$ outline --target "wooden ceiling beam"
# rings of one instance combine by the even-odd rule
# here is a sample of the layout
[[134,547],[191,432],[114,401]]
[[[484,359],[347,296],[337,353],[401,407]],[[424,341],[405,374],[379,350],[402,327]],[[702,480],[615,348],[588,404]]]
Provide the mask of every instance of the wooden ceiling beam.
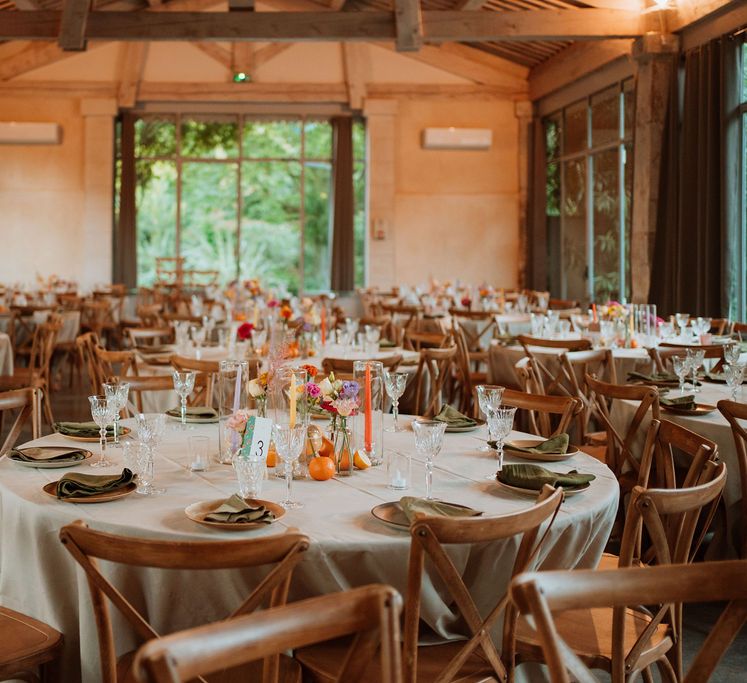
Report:
[[254,52],[254,45],[249,42],[237,42],[232,45],[232,53],[231,70],[233,74],[243,73],[251,77],[255,69]]
[[[86,34],[90,39],[163,41],[172,40],[242,40],[282,42],[363,40],[370,41],[392,40],[396,38],[396,24],[392,12],[273,12],[231,13],[223,12],[93,12],[88,15]],[[576,10],[533,10],[509,12],[486,12],[430,11],[422,12],[424,41],[429,43],[456,42],[564,40],[593,40],[636,37],[644,32],[648,22],[639,13],[609,10],[580,9]],[[0,40],[48,40],[56,37],[61,16],[59,11],[7,12],[0,29]],[[76,31],[65,37],[66,45],[81,45],[81,24],[70,19],[67,25]],[[67,0],[67,7],[83,7],[90,0]]]
[[[5,45],[0,45],[0,81],[8,80],[28,72],[48,65],[75,55],[75,53],[63,51],[56,43],[44,42],[35,43],[29,42],[22,49],[18,50],[15,43],[9,43]],[[88,51],[94,50],[109,43],[96,41],[88,43]]]
[[352,110],[362,110],[366,94],[365,62],[367,55],[365,46],[359,44],[349,43],[341,43],[343,62],[343,68],[345,76],[349,105]]
[[[86,28],[91,4],[91,0],[65,0],[61,14],[58,43],[62,49],[68,51],[81,51],[86,49]],[[37,12],[32,13],[28,13],[29,16]]]
[[403,52],[416,51],[420,49],[423,41],[423,26],[422,15],[420,5],[420,0],[394,0],[396,35],[396,42],[397,50]]
[[229,11],[233,12],[238,11],[254,11],[254,0],[229,0]]
[[210,42],[203,42],[193,42],[192,45],[213,59],[224,67],[229,72],[232,68],[232,52],[216,43]]
[[125,108],[133,108],[136,103],[148,52],[148,43],[140,42],[122,44],[120,48],[120,73],[117,97],[118,105]]
[[703,19],[709,15],[717,15],[735,8],[744,7],[744,0],[678,0],[671,8],[662,12],[666,18],[666,29],[672,33],[677,32],[690,25]]

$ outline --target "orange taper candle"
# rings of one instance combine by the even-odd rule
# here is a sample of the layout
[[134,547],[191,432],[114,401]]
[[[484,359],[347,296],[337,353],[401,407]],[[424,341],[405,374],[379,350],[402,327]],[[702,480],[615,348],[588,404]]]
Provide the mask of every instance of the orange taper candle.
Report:
[[364,444],[366,452],[369,453],[372,451],[372,401],[371,378],[371,369],[370,364],[367,363],[365,373],[365,427]]
[[597,304],[593,303],[591,305],[593,318],[593,322],[598,322],[598,318],[596,305]]

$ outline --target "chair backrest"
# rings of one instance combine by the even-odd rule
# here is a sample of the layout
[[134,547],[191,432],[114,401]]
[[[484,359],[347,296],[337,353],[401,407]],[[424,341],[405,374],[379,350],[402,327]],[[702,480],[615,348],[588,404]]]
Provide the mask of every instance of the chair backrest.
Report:
[[194,398],[193,403],[208,406],[212,405],[214,388],[215,382],[219,372],[220,366],[219,361],[203,360],[199,360],[176,355],[171,355],[170,361],[173,368],[181,372],[193,371],[197,373],[195,385],[204,387],[197,391]]
[[98,394],[102,392],[101,384],[109,377],[116,376],[125,377],[131,375],[137,375],[137,366],[136,357],[134,351],[110,351],[94,345],[93,352],[97,362],[96,371],[98,375],[98,384],[96,392]]
[[[239,569],[272,565],[271,569],[230,617],[248,614],[263,606],[274,607],[285,604],[293,570],[309,546],[309,538],[299,533],[288,533],[243,541],[191,541],[149,540],[112,534],[90,529],[80,520],[62,527],[59,539],[84,571],[88,580],[98,631],[103,683],[116,683],[116,657],[112,625],[107,598],[117,608],[140,639],[147,640],[160,637],[148,621],[102,573],[98,560],[133,566],[166,569],[200,570]],[[277,669],[277,657],[265,662],[265,671]]]
[[[324,358],[322,361],[322,370],[327,374],[334,373],[335,377],[339,379],[352,379],[354,372],[354,360],[350,359],[330,358]],[[375,359],[383,364],[384,368],[390,371],[396,371],[403,358],[401,354],[394,354],[389,356]]]
[[[585,380],[590,392],[590,399],[596,407],[596,414],[607,434],[607,454],[606,463],[618,478],[627,467],[638,474],[643,457],[642,445],[645,438],[642,434],[643,422],[647,415],[656,420],[660,417],[658,391],[653,387],[641,385],[619,385],[602,381],[587,373]],[[636,401],[638,405],[630,420],[624,428],[616,427],[611,416],[614,400]]]
[[662,373],[672,373],[671,362],[672,356],[685,356],[688,349],[696,351],[703,351],[706,359],[718,359],[718,361],[712,370],[719,372],[724,363],[723,350],[723,346],[717,345],[705,345],[701,346],[691,345],[678,345],[666,343],[662,343],[659,347],[652,347],[647,349],[648,353],[652,360],[656,371]]
[[457,349],[454,363],[459,384],[461,391],[460,409],[464,414],[468,414],[474,410],[473,405],[473,388],[472,377],[470,367],[470,346],[464,329],[455,318],[453,322],[452,335]]
[[537,338],[525,335],[519,335],[517,338],[519,342],[524,348],[525,352],[530,355],[529,347],[541,347],[561,349],[565,349],[569,351],[575,351],[590,350],[592,346],[591,342],[587,339],[550,340],[550,339]]
[[57,336],[62,327],[62,322],[55,321],[42,323],[37,326],[34,333],[30,360],[29,365],[37,374],[47,382],[48,391],[51,386],[50,377],[50,369],[52,357],[54,353],[55,345]]
[[[443,401],[443,392],[447,380],[451,375],[451,371],[455,361],[458,347],[454,346],[444,348],[421,348],[417,373],[415,407],[419,411],[424,402],[426,406],[423,415],[430,417],[440,412]],[[426,376],[429,382],[429,394],[426,402],[425,398]]]
[[167,343],[171,338],[174,331],[170,328],[149,327],[145,328],[127,328],[126,333],[133,348],[142,347],[146,348],[153,345]]
[[[724,400],[720,400],[717,404],[718,409],[730,424],[735,445],[735,449],[739,470],[740,489],[741,493],[740,504],[742,513],[740,517],[742,522],[740,550],[740,558],[747,559],[747,430],[742,421],[747,421],[747,404]],[[731,476],[736,476],[732,471]]]
[[[126,406],[123,410],[125,417],[129,416],[133,413],[132,409],[133,405],[138,413],[142,413],[146,412],[144,409],[143,394],[150,392],[174,392],[173,376],[169,375],[129,376],[119,376],[107,377],[105,381],[116,382],[127,382],[129,386],[130,405]],[[189,400],[187,404],[192,405]]]
[[747,560],[730,561],[644,568],[629,568],[605,571],[594,570],[548,571],[521,574],[511,584],[511,599],[522,613],[531,615],[552,683],[569,683],[574,680],[584,683],[598,683],[596,679],[558,633],[552,616],[570,610],[610,607],[619,609],[645,604],[724,602],[728,604],[691,663],[682,683],[704,683],[710,679],[720,660],[747,620]]
[[[504,405],[511,406],[525,412],[528,419],[528,426],[531,433],[548,438],[555,435],[566,432],[572,419],[579,414],[582,408],[579,400],[569,396],[549,396],[506,389],[503,394],[502,401]],[[558,416],[553,426],[552,416]]]
[[[517,536],[521,537],[511,576],[526,570],[536,557],[563,499],[562,490],[545,486],[537,498],[536,504],[525,510],[495,517],[452,518],[417,515],[410,525],[410,549],[405,606],[403,667],[405,683],[415,683],[417,674],[418,634],[420,619],[421,592],[426,557],[444,585],[469,630],[468,639],[460,650],[432,683],[445,683],[455,680],[461,668],[473,652],[479,651],[499,680],[506,680],[506,669],[490,636],[490,631],[504,610],[504,642],[509,642],[513,637],[515,613],[508,604],[508,595],[495,595],[495,605],[483,620],[463,579],[444,546],[455,544],[488,543]],[[538,539],[540,525],[549,520],[545,533]],[[493,576],[484,576],[486,581],[493,582]]]
[[381,585],[368,585],[344,592],[321,596],[275,608],[253,615],[244,616],[170,635],[146,644],[138,652],[134,665],[138,683],[185,683],[196,678],[257,660],[284,651],[347,636],[354,636],[346,654],[341,657],[342,669],[332,680],[337,683],[360,680],[379,649],[381,666],[380,683],[401,683],[401,671],[399,634],[399,619],[402,607],[401,597],[392,587]]
[[29,387],[0,393],[0,415],[4,415],[6,411],[19,410],[17,415],[0,449],[0,457],[4,456],[17,442],[25,425],[30,419],[32,431],[32,439],[39,438],[41,428],[40,417],[40,409],[41,393],[39,389],[34,387]]
[[[491,311],[467,311],[455,308],[450,308],[449,312],[452,317],[453,324],[458,325],[463,331],[465,342],[469,351],[477,351],[482,349],[481,340],[488,332],[497,330],[497,324],[495,312]],[[464,322],[467,321],[471,323],[465,327]]]
[[81,335],[77,336],[75,341],[81,363],[86,369],[88,376],[92,395],[100,394],[101,378],[103,376],[99,367],[98,357],[96,355],[95,348],[100,346],[98,335],[94,332],[88,332]]

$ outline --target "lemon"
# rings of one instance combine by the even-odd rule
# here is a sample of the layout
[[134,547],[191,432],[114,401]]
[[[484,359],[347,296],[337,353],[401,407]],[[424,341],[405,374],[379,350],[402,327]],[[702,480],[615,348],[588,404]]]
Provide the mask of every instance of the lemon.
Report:
[[354,454],[354,460],[353,460],[355,468],[362,470],[364,470],[370,467],[371,463],[370,459],[366,455],[356,451]]

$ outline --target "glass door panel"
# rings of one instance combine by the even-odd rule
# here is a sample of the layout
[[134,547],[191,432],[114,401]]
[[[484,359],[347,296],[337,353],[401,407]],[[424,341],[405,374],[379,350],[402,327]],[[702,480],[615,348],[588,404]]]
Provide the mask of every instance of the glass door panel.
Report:
[[563,162],[564,188],[562,203],[562,290],[564,298],[586,300],[588,296],[587,291],[587,269],[586,182],[586,160],[582,158]]

